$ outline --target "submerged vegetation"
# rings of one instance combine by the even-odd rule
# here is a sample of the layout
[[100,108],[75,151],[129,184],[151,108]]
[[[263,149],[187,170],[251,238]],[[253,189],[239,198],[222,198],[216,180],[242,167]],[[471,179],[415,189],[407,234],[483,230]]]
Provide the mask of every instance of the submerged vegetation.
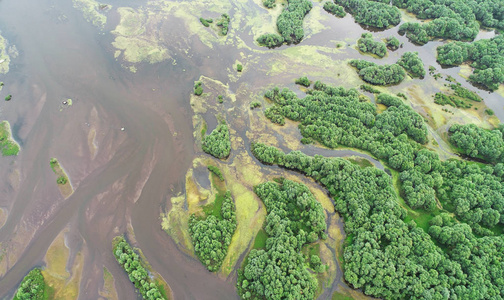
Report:
[[45,295],[46,290],[47,290],[45,281],[40,269],[39,268],[35,268],[28,273],[24,278],[19,287],[13,299],[14,300],[37,300],[48,299]]
[[[267,237],[264,249],[252,249],[246,259],[243,270],[239,273],[237,285],[240,296],[244,299],[314,299],[317,286],[315,278],[307,269],[310,262],[306,261],[301,252],[302,246],[326,237],[325,231],[326,227],[324,211],[321,205],[305,185],[281,178],[274,182],[263,183],[254,188],[255,192],[263,202],[267,211],[267,215],[264,227]],[[320,262],[318,255],[314,260]]]
[[10,127],[10,124],[6,121],[2,121],[0,124],[0,150],[3,156],[13,156],[18,154],[20,150],[20,148],[18,144],[12,139],[12,135]]
[[116,236],[113,241],[113,253],[117,261],[124,269],[128,274],[130,280],[139,291],[143,299],[148,300],[160,300],[162,299],[167,300],[167,297],[163,296],[163,295],[155,282],[149,277],[149,273],[144,266],[145,262],[140,261],[140,257],[122,236]]
[[231,147],[230,137],[229,132],[229,128],[225,122],[221,122],[211,133],[203,138],[202,143],[202,148],[204,152],[209,154],[217,158],[224,159],[228,157],[230,153]]
[[371,33],[363,33],[360,39],[358,39],[357,44],[358,48],[361,52],[366,53],[373,54],[381,58],[383,58],[387,53],[387,49],[386,44],[380,41],[374,41]]
[[210,210],[211,213],[207,214],[203,217],[198,217],[193,214],[189,219],[189,231],[196,255],[209,271],[214,272],[219,269],[227,253],[233,235],[236,229],[236,225],[235,206],[228,190],[224,195],[218,194]]

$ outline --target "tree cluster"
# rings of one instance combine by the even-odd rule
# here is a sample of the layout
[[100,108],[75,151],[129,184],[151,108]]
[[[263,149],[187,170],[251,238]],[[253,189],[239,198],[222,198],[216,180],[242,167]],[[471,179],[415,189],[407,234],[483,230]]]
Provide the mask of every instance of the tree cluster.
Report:
[[211,214],[203,218],[199,218],[192,214],[189,219],[189,231],[196,255],[209,271],[214,272],[219,269],[225,257],[237,224],[235,213],[235,206],[228,190],[224,196],[219,213],[215,215]]
[[295,80],[295,83],[306,87],[309,87],[311,84],[310,80],[305,76],[303,77],[301,77]]
[[24,278],[19,287],[13,299],[14,300],[40,300],[44,299],[44,293],[46,286],[43,276],[39,268],[35,268],[28,273]]
[[230,153],[231,147],[230,137],[229,132],[229,128],[225,122],[221,122],[210,134],[205,136],[202,140],[202,150],[207,153],[217,158],[224,159],[228,157]]
[[229,24],[230,22],[230,18],[228,14],[224,13],[225,14],[222,14],[220,19],[217,21],[216,25],[219,27],[221,27],[221,34],[223,35],[227,35],[228,31]]
[[151,279],[148,272],[141,263],[139,256],[127,242],[123,237],[117,236],[119,237],[114,238],[114,245],[113,252],[116,259],[128,274],[130,280],[139,291],[143,299],[150,300],[165,300],[165,299],[155,284]]
[[401,66],[413,77],[425,78],[424,77],[426,72],[425,69],[424,65],[422,61],[418,56],[418,52],[405,52],[401,57],[397,63],[397,64]]
[[[306,269],[309,264],[301,253],[302,246],[316,241],[320,238],[325,238],[326,225],[324,212],[321,205],[305,185],[284,179],[277,179],[278,183],[268,182],[256,186],[254,190],[266,207],[267,215],[264,226],[267,236],[265,249],[252,249],[248,256],[243,271],[239,276],[237,285],[240,296],[244,299],[271,299],[275,300],[288,299],[314,299],[317,287],[316,278]],[[313,258],[314,263],[317,263],[317,259]]]
[[454,42],[443,45],[437,48],[437,59],[440,64],[450,66],[459,65],[465,62],[472,62],[471,65],[475,69],[474,73],[470,75],[469,80],[477,84],[481,84],[491,90],[496,90],[504,80],[504,38],[501,34],[491,39],[483,39],[470,43]]
[[304,18],[312,8],[312,3],[307,0],[287,0],[288,4],[279,16],[276,23],[279,34],[269,34],[261,35],[257,40],[258,44],[271,48],[280,46],[284,43],[290,44],[294,43],[298,43],[303,39],[304,35],[303,22]]
[[397,64],[387,65],[378,65],[374,63],[363,60],[354,60],[356,59],[350,61],[350,65],[356,68],[360,77],[365,81],[372,84],[377,85],[394,85],[398,84],[403,81],[406,75],[405,70],[401,66]]
[[401,15],[399,9],[396,7],[391,6],[387,3],[364,0],[335,0],[335,3],[344,7],[348,12],[352,14],[357,23],[377,28],[384,29],[389,27],[398,25],[401,20]]
[[381,58],[383,58],[387,53],[387,49],[386,44],[380,41],[374,41],[371,33],[363,33],[360,39],[358,39],[357,44],[358,48],[361,52],[366,53],[373,54]]
[[326,1],[323,6],[324,10],[325,10],[329,13],[341,18],[345,17],[346,13],[344,10],[344,8],[342,6],[338,5],[331,1]]

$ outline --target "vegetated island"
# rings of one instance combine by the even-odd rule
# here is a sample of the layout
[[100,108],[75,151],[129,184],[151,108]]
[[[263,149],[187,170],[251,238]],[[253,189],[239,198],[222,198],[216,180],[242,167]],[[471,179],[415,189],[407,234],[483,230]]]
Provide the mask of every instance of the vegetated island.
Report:
[[10,124],[8,121],[2,121],[0,124],[0,149],[2,153],[3,156],[14,156],[19,154],[20,148],[19,144],[12,138],[12,136]]
[[137,253],[140,249],[133,249],[129,243],[121,235],[114,238],[112,243],[113,247],[113,253],[117,261],[124,269],[128,274],[130,280],[139,291],[143,299],[148,300],[166,300],[170,299],[167,294],[166,285],[161,279],[157,278],[152,279],[149,270],[148,262]]
[[57,176],[56,182],[60,191],[61,194],[65,199],[72,195],[74,191],[68,176],[64,170],[61,166],[59,162],[56,158],[51,158],[50,160],[50,164],[51,168],[53,171]]
[[[265,164],[274,164],[303,173],[325,186],[335,201],[335,208],[345,219],[345,230],[349,239],[344,250],[344,271],[346,281],[366,294],[382,298],[444,298],[448,295],[471,299],[473,295],[501,295],[504,252],[502,233],[504,206],[503,164],[478,164],[456,159],[441,161],[438,154],[422,146],[428,141],[426,126],[422,117],[398,98],[381,93],[376,100],[388,108],[379,114],[374,104],[359,101],[359,92],[315,82],[314,87],[302,100],[291,90],[276,88],[266,93],[266,97],[273,101],[279,115],[300,123],[299,128],[304,138],[310,138],[330,148],[340,145],[365,150],[384,161],[393,176],[374,168],[361,168],[340,158],[311,157],[297,151],[287,154],[276,148],[257,143],[252,144],[252,153]],[[400,194],[396,193],[393,187],[398,187]],[[369,272],[381,269],[381,273]]]

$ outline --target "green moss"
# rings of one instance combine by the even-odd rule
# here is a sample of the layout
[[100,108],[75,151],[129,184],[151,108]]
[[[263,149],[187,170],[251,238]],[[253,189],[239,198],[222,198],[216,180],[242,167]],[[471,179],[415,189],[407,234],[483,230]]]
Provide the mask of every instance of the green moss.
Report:
[[266,246],[266,241],[268,237],[267,234],[264,229],[260,229],[257,234],[254,240],[253,248],[251,249],[264,249]]
[[343,294],[339,292],[334,292],[334,294],[332,296],[331,300],[352,300],[353,298],[344,294]]

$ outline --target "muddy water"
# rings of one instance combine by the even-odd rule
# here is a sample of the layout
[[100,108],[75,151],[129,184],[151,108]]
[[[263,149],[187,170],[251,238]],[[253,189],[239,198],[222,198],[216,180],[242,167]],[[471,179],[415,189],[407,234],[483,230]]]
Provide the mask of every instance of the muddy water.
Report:
[[[258,54],[250,36],[243,34],[243,39],[252,49],[238,50],[229,45],[218,46],[211,52],[194,36],[188,40],[193,54],[172,49],[177,65],[166,62],[153,65],[140,65],[137,73],[128,72],[113,58],[112,37],[107,31],[116,25],[108,23],[103,34],[83,19],[82,13],[72,7],[71,0],[1,0],[0,5],[0,29],[5,37],[19,49],[21,55],[12,62],[10,74],[0,77],[5,84],[2,93],[14,94],[13,101],[0,103],[0,118],[11,122],[15,137],[23,147],[19,157],[0,159],[0,200],[0,206],[8,212],[8,219],[0,231],[0,241],[6,254],[0,282],[0,298],[10,297],[25,274],[35,266],[43,266],[45,253],[56,236],[65,228],[69,229],[66,240],[71,252],[69,266],[77,252],[85,253],[79,299],[98,299],[102,281],[102,270],[104,266],[113,274],[120,299],[137,299],[133,287],[111,253],[111,240],[116,235],[126,233],[131,226],[138,243],[154,269],[159,272],[171,287],[176,299],[237,299],[232,276],[225,281],[207,272],[200,263],[179,251],[167,234],[162,231],[158,217],[171,196],[184,191],[184,176],[196,152],[192,134],[191,111],[188,98],[195,80],[202,74],[227,82],[227,67],[240,57],[239,51],[260,56],[266,60],[276,56],[274,51]],[[342,19],[330,18],[323,22],[329,29],[313,35],[300,44],[334,47],[334,41],[346,41],[352,45],[364,30],[348,16]],[[246,71],[238,83],[230,83],[230,90],[237,91],[241,83],[248,82],[255,94],[270,83],[289,86],[301,70],[289,70],[289,76],[269,77],[265,66],[260,64],[260,69]],[[58,190],[49,163],[50,157],[57,157],[69,175],[76,192],[67,199],[63,199]],[[404,51],[418,51],[425,64],[436,66],[434,48],[442,42],[433,42],[423,47],[414,46],[401,37],[405,47],[383,59],[383,63],[394,63]],[[336,151],[313,148],[303,148],[304,153],[331,156],[361,156],[382,167],[378,162],[367,156],[350,150]],[[495,93],[481,93],[499,118],[503,118],[502,97]],[[333,59],[363,58],[355,49],[348,47],[340,53],[332,55]],[[458,75],[459,67],[442,71],[457,78],[463,85],[474,89]],[[137,1],[110,1],[116,5],[139,5]],[[395,28],[374,34],[381,38],[396,32]],[[73,106],[62,106],[62,100],[73,98]],[[174,21],[172,30],[185,31],[184,27]],[[404,85],[422,84],[421,80],[411,80]],[[112,10],[109,22],[117,22],[117,17]],[[67,17],[66,21],[57,20],[62,15]]]

